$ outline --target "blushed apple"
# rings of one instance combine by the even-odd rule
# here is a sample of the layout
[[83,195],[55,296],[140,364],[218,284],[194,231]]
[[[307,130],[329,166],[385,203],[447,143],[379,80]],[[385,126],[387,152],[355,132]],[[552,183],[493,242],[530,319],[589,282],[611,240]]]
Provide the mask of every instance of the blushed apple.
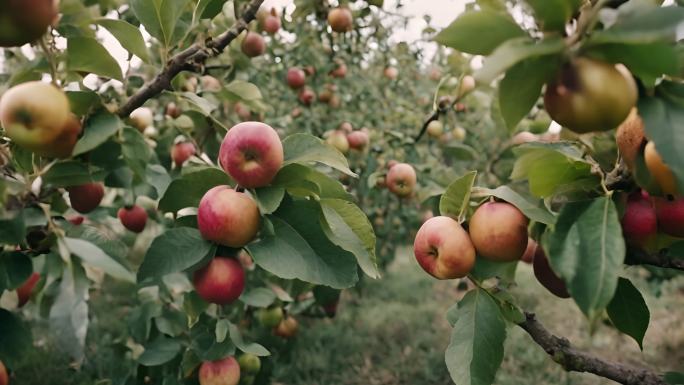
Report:
[[344,132],[339,130],[334,130],[336,131],[331,132],[329,136],[327,137],[326,142],[335,148],[342,153],[345,154],[349,151],[350,145],[347,136]]
[[287,70],[286,80],[289,87],[293,89],[299,89],[305,85],[306,76],[305,72],[301,69],[297,67],[292,67]]
[[70,186],[66,188],[72,208],[82,214],[89,213],[99,206],[104,196],[104,186],[100,183],[93,182],[75,186]]
[[684,238],[684,198],[671,199],[655,198],[656,213],[659,230],[666,234],[676,237]]
[[533,260],[533,268],[534,274],[538,281],[550,292],[560,298],[569,298],[570,295],[564,282],[553,270],[550,265],[548,258],[543,248],[538,245],[535,252]]
[[71,114],[62,129],[60,133],[52,142],[40,149],[33,152],[41,156],[55,158],[67,158],[71,156],[78,140],[79,135],[82,131],[82,125],[80,120],[75,115]]
[[649,172],[656,182],[664,194],[678,196],[679,190],[676,177],[669,166],[664,162],[657,150],[654,141],[649,141],[644,149],[644,160]]
[[524,263],[532,264],[538,243],[532,238],[528,236],[528,240],[526,248],[524,253],[521,259]]
[[312,89],[308,87],[304,87],[299,91],[298,96],[299,101],[303,104],[307,106],[310,106],[315,99],[316,95]]
[[242,42],[241,47],[242,52],[247,56],[251,58],[259,56],[265,53],[266,47],[264,39],[260,34],[248,31]]
[[637,192],[630,195],[627,201],[621,222],[624,239],[628,244],[643,248],[654,242],[658,231],[658,222],[655,208],[652,202],[641,194],[641,192]]
[[284,158],[282,143],[276,131],[270,126],[264,123],[251,121],[237,124],[228,131],[222,142],[219,154],[219,162],[224,170],[240,185],[247,188],[263,187],[270,184],[282,165]]
[[175,144],[174,144],[171,150],[171,157],[176,167],[179,168],[191,157],[196,154],[196,150],[195,145],[191,142],[180,142]]
[[117,213],[117,216],[124,227],[129,230],[133,232],[138,233],[142,232],[145,228],[148,217],[146,210],[140,206],[136,205],[126,206],[119,209]]
[[273,35],[278,32],[278,31],[281,27],[281,22],[279,17],[274,15],[269,15],[264,18],[263,25],[263,30],[272,35]]
[[386,181],[389,190],[396,195],[400,197],[407,197],[413,193],[417,180],[416,174],[414,168],[410,165],[406,163],[398,163],[390,168],[387,174]]
[[229,257],[216,256],[205,266],[194,273],[193,278],[193,284],[198,295],[207,302],[216,304],[225,305],[233,302],[239,298],[243,291],[245,286],[245,274],[243,268],[237,260]]
[[274,330],[274,334],[283,338],[290,338],[297,334],[298,328],[298,322],[293,316],[289,315],[282,320]]
[[418,231],[414,241],[414,255],[420,266],[429,274],[438,279],[452,279],[464,277],[472,270],[475,262],[475,250],[468,234],[455,219],[444,216],[436,216],[425,221]]
[[347,8],[340,7],[331,9],[328,14],[328,23],[333,31],[340,33],[346,32],[352,30],[353,21],[353,17],[351,11]]
[[499,262],[506,262],[518,260],[524,255],[528,242],[527,219],[517,207],[505,202],[488,202],[478,207],[469,222],[469,233],[478,255],[486,259]]
[[[0,47],[16,47],[33,42],[40,38],[47,32],[48,28],[58,18],[58,2],[54,0],[4,0],[0,2]],[[1,380],[0,385],[6,385]]]
[[426,127],[427,133],[428,135],[434,138],[437,138],[441,136],[444,131],[444,127],[441,121],[437,120],[433,120],[428,123],[427,129]]
[[9,383],[9,376],[7,370],[2,361],[0,361],[0,385],[8,385]]
[[223,359],[215,361],[204,361],[201,365],[199,371],[199,385],[237,385],[240,381],[241,374],[240,371],[240,367],[237,361],[232,355]]
[[360,130],[350,132],[347,136],[348,143],[350,148],[358,150],[363,150],[369,143],[369,138],[368,133]]
[[18,298],[18,306],[21,307],[25,305],[29,300],[33,291],[41,276],[38,272],[33,272],[27,280],[19,287],[16,290]]
[[227,186],[216,186],[205,193],[200,202],[197,215],[198,227],[202,236],[206,239],[222,245],[237,248],[242,247],[254,239],[259,229],[260,219],[258,208],[254,199],[245,193],[236,191]]
[[397,68],[395,67],[386,67],[383,72],[384,76],[390,80],[396,80],[396,77],[397,79],[399,73]]
[[283,309],[279,305],[274,307],[260,309],[256,314],[258,321],[259,319],[260,324],[267,328],[274,328],[280,324],[284,317]]

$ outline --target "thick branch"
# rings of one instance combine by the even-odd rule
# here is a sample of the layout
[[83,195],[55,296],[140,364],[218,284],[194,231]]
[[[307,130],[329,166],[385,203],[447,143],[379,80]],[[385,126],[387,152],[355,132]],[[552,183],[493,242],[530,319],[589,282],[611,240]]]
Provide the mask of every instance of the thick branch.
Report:
[[679,257],[675,257],[668,255],[668,249],[663,249],[655,253],[649,253],[639,249],[633,248],[635,249],[629,248],[625,262],[627,265],[650,265],[665,268],[684,270],[684,258]]
[[216,38],[207,40],[204,44],[195,43],[181,52],[172,57],[167,63],[165,68],[153,80],[142,87],[137,93],[130,97],[124,105],[120,107],[117,113],[121,117],[127,117],[132,111],[141,106],[149,99],[170,88],[172,79],[179,73],[184,70],[197,70],[210,57],[219,55],[241,32],[245,30],[250,22],[255,19],[256,13],[264,0],[252,0],[241,16],[229,30],[220,35]]
[[519,324],[531,337],[539,345],[550,355],[553,360],[562,366],[568,371],[587,372],[627,385],[667,385],[663,377],[649,370],[637,368],[622,364],[608,361],[588,353],[575,349],[567,339],[555,336],[536,320],[535,314],[525,313],[526,320]]

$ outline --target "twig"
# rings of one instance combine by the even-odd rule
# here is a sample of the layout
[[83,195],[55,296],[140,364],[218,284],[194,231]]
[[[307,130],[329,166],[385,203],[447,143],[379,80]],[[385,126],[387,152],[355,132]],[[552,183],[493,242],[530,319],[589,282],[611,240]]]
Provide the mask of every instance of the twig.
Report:
[[664,268],[669,268],[673,269],[684,270],[684,258],[675,256],[668,255],[668,249],[666,248],[654,253],[649,253],[642,250],[634,248],[635,249],[630,248],[628,251],[625,264],[630,265],[649,265]]

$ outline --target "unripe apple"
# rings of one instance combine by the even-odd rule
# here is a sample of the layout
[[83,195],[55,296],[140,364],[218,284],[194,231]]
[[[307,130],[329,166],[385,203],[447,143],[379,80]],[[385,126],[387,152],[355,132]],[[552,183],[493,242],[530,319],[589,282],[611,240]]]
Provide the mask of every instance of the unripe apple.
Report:
[[216,256],[205,266],[194,273],[193,278],[193,284],[198,295],[207,302],[216,304],[225,305],[233,302],[239,298],[243,291],[245,286],[245,274],[243,268],[237,260],[228,257]]
[[182,112],[180,108],[178,107],[176,103],[172,102],[168,103],[165,109],[165,115],[175,119],[179,117],[180,116]]
[[299,91],[298,96],[299,101],[303,104],[307,106],[311,105],[314,100],[315,100],[315,96],[316,96],[313,90],[307,87],[304,87]]
[[[29,300],[34,289],[36,285],[40,279],[40,273],[34,272],[21,286],[16,289],[17,294],[18,298],[18,306],[21,307],[25,305]],[[0,385],[2,382],[0,379]]]
[[396,195],[400,197],[408,197],[414,190],[417,180],[416,174],[414,168],[410,165],[406,163],[398,163],[390,168],[387,174],[386,181],[389,190]]
[[521,260],[526,263],[531,264],[533,263],[534,255],[536,251],[536,249],[538,245],[536,241],[532,238],[528,236],[528,240],[526,248]]
[[664,233],[675,237],[684,238],[684,198],[671,199],[656,198],[654,199],[658,224],[658,229]]
[[8,385],[9,383],[9,376],[7,370],[2,361],[0,361],[0,385]]
[[273,328],[279,325],[282,320],[284,316],[283,309],[278,306],[274,307],[261,309],[257,312],[256,316],[260,323],[262,325],[266,328]]
[[146,107],[140,107],[131,112],[130,117],[130,122],[132,126],[142,132],[148,127],[153,124],[153,113],[151,109]]
[[273,15],[269,15],[264,18],[263,23],[263,30],[272,35],[278,32],[281,27],[281,22],[279,17]]
[[570,295],[564,282],[552,269],[547,256],[542,246],[537,246],[536,249],[533,260],[533,270],[535,276],[542,286],[543,286],[550,292],[560,298],[569,298]]
[[458,96],[461,97],[471,92],[475,89],[476,84],[475,80],[472,76],[468,75],[465,75],[461,80],[459,87]]
[[639,115],[636,108],[633,108],[625,121],[621,123],[616,132],[616,142],[621,155],[630,170],[634,170],[636,164],[637,156],[641,153],[643,144],[646,140],[644,132],[644,125],[643,121]]
[[623,216],[621,220],[623,233],[626,243],[642,248],[646,247],[652,243],[657,235],[658,227],[658,223],[655,208],[650,199],[644,198],[640,192],[633,194],[628,198]]
[[204,238],[222,245],[237,248],[242,247],[254,239],[259,229],[260,220],[259,211],[254,199],[245,193],[235,191],[227,186],[216,186],[205,193],[199,204],[197,217],[199,230]]
[[241,355],[238,361],[241,371],[241,373],[246,374],[255,374],[259,372],[261,367],[261,362],[259,357],[252,354],[246,353]]
[[146,225],[148,215],[144,208],[137,205],[121,207],[117,212],[117,216],[124,227],[132,232],[139,233],[143,231]]
[[60,134],[55,138],[53,142],[40,149],[36,149],[35,153],[41,156],[55,158],[66,158],[70,157],[78,140],[78,137],[82,131],[82,127],[81,122],[75,115],[71,114],[67,120],[66,124],[63,127]]
[[[56,19],[58,15],[58,2],[54,0],[3,0],[0,4],[0,47],[17,47],[35,41],[47,32],[48,28]],[[0,380],[0,385],[4,385]]]
[[14,86],[4,93],[0,99],[0,123],[5,130],[5,135],[18,145],[32,151],[45,151],[64,130],[70,117],[70,109],[68,100],[63,91],[48,83],[33,81]]
[[340,8],[335,8],[329,11],[328,16],[328,23],[333,31],[341,33],[350,31],[352,29],[353,21],[353,17],[351,11],[347,8],[338,7]]
[[654,142],[651,141],[646,144],[644,151],[644,159],[649,172],[659,186],[663,193],[669,195],[678,195],[678,189],[677,180],[669,166],[665,164],[658,152],[657,153],[656,147]]
[[369,143],[369,138],[368,133],[358,130],[350,133],[347,136],[348,143],[350,148],[358,150],[363,150]]
[[465,138],[467,134],[466,130],[463,127],[457,126],[452,131],[453,138],[459,141],[463,141]]
[[190,142],[181,142],[173,145],[171,152],[171,157],[176,167],[180,168],[186,161],[196,153],[196,149],[194,143]]
[[337,66],[330,73],[331,76],[338,78],[343,78],[346,76],[347,72],[347,67],[346,65],[343,61],[340,60],[336,61]]
[[342,153],[345,154],[349,151],[350,145],[347,136],[344,132],[339,130],[335,130],[330,134],[326,140],[327,143],[335,148]]
[[298,328],[298,322],[293,316],[287,315],[277,326],[274,330],[274,334],[283,338],[290,338],[297,334]]
[[522,131],[513,136],[511,143],[514,145],[519,145],[524,143],[535,142],[539,141],[539,136],[535,134],[528,131]]
[[506,262],[518,260],[523,256],[528,242],[527,219],[517,207],[505,202],[488,202],[478,207],[469,222],[469,233],[478,255],[486,259],[499,262]]
[[384,76],[389,79],[391,80],[395,80],[398,76],[398,69],[394,67],[386,67],[384,70]]
[[468,234],[457,221],[449,217],[443,216],[438,216],[429,219],[421,226],[416,235],[414,242],[414,254],[420,266],[429,274],[438,279],[452,279],[465,277],[473,268],[475,261],[475,250]]
[[444,131],[444,127],[441,121],[437,120],[433,120],[428,123],[427,130],[428,135],[434,138],[437,138],[441,136]]
[[276,131],[269,125],[259,122],[243,122],[232,127],[227,133],[222,142],[219,154],[219,162],[224,170],[240,185],[247,188],[263,187],[270,184],[282,165],[284,158],[282,143]]
[[547,84],[544,100],[545,108],[553,120],[577,133],[612,130],[625,120],[636,103],[638,95],[636,83],[627,69],[623,66],[618,66],[608,63],[586,58],[578,57],[565,64],[555,80]]
[[215,361],[204,361],[201,365],[199,371],[199,385],[237,385],[240,381],[240,367],[237,361],[232,355],[223,359]]
[[305,72],[301,69],[297,67],[293,67],[288,69],[286,79],[288,86],[293,89],[299,89],[305,85],[306,76]]
[[72,208],[82,214],[89,213],[98,207],[104,195],[104,186],[100,183],[94,182],[76,186],[70,186],[66,188]]
[[247,56],[251,58],[259,56],[265,53],[266,47],[264,39],[260,34],[248,31],[242,42],[241,47],[242,52]]

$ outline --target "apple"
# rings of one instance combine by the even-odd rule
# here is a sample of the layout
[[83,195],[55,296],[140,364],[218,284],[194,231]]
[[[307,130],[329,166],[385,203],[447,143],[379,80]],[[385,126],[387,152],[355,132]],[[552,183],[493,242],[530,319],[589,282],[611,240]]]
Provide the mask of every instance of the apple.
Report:
[[301,69],[297,67],[292,67],[287,70],[286,80],[289,87],[293,89],[299,89],[305,85],[306,76],[305,72]]
[[333,96],[333,92],[328,89],[323,89],[325,90],[320,91],[318,95],[318,100],[322,103],[329,103]]
[[353,17],[351,11],[347,8],[338,7],[330,10],[328,14],[328,23],[333,31],[340,33],[348,32],[352,29],[353,21]]
[[270,184],[282,165],[284,159],[284,155],[282,143],[276,131],[270,126],[260,122],[251,121],[237,124],[228,131],[222,142],[219,154],[219,162],[224,170],[240,185],[246,188],[262,187]]
[[656,149],[655,143],[651,141],[646,144],[644,151],[644,159],[649,172],[659,186],[662,192],[667,195],[678,195],[678,188],[677,181],[670,167],[666,164],[664,162]]
[[463,141],[465,138],[467,134],[466,130],[463,127],[457,126],[452,131],[453,138],[459,141]]
[[284,317],[284,313],[282,308],[278,306],[273,307],[260,309],[257,311],[256,316],[261,325],[262,325],[266,328],[273,328],[277,326],[282,321]]
[[180,108],[178,107],[176,103],[172,102],[171,102],[169,103],[168,103],[165,109],[165,115],[166,115],[174,119],[178,118],[181,114],[182,112]]
[[646,247],[654,242],[658,231],[658,221],[655,208],[650,199],[646,198],[639,192],[630,195],[627,201],[621,222],[624,239],[627,243],[642,248]]
[[346,76],[347,72],[347,68],[346,64],[342,61],[337,59],[336,63],[336,67],[330,72],[330,75],[336,78],[343,78]]
[[234,106],[234,111],[238,116],[239,118],[243,120],[247,120],[251,119],[252,114],[249,108],[243,104],[239,102],[236,102]]
[[0,385],[8,385],[9,383],[9,378],[7,370],[2,361],[0,361]]
[[220,81],[216,77],[209,75],[205,75],[200,77],[200,82],[203,92],[217,92],[221,91],[222,86]]
[[475,249],[468,234],[455,219],[444,216],[437,216],[429,219],[422,224],[415,237],[414,244],[414,255],[420,266],[429,274],[438,279],[452,279],[465,277],[472,269],[475,263]]
[[399,73],[397,68],[393,67],[386,67],[383,72],[384,76],[390,80],[395,80],[398,76]]
[[342,131],[348,134],[352,132],[353,132],[353,127],[351,123],[350,122],[344,121],[338,126],[338,130],[341,131]]
[[363,150],[369,143],[369,137],[368,133],[360,130],[350,132],[347,136],[348,143],[350,148],[357,150]]
[[506,202],[487,202],[477,208],[469,222],[469,232],[474,246],[480,256],[486,259],[498,262],[506,262],[518,260],[524,255],[528,242],[528,233],[527,228],[528,220],[518,208]]
[[104,186],[100,183],[94,182],[76,186],[70,186],[66,188],[72,208],[82,214],[89,213],[98,207],[104,195]]
[[339,95],[334,94],[328,103],[329,107],[335,109],[339,108],[341,104],[341,99],[339,96]]
[[80,120],[75,115],[71,114],[62,129],[60,134],[55,138],[53,142],[40,149],[36,149],[35,153],[41,156],[61,159],[70,157],[82,131],[82,125]]
[[80,215],[76,215],[68,218],[67,219],[70,223],[76,226],[81,225],[84,221],[85,219],[86,218]]
[[400,163],[396,160],[392,159],[387,162],[387,168],[388,170],[395,166],[396,165]]
[[658,225],[659,230],[668,235],[681,238],[684,238],[684,198],[671,199],[655,198],[654,200]]
[[269,15],[264,18],[263,23],[263,30],[272,35],[273,35],[278,32],[281,27],[281,22],[279,17],[274,15]]
[[459,98],[471,92],[475,89],[476,83],[474,78],[473,77],[469,75],[465,75],[461,80],[459,87],[458,96]]
[[245,274],[243,268],[237,260],[229,257],[216,256],[204,267],[196,271],[193,275],[193,284],[198,295],[207,302],[222,305],[230,304],[239,298],[243,291],[245,286]]
[[538,243],[532,238],[528,237],[527,245],[524,253],[521,259],[524,263],[532,264]]
[[51,146],[57,137],[61,135],[67,125],[70,115],[69,102],[64,92],[50,84],[38,81],[32,81],[15,86],[6,91],[0,99],[0,123],[5,131],[5,135],[18,145],[32,151],[42,151]]
[[117,216],[124,227],[132,232],[139,233],[143,231],[146,225],[148,215],[144,208],[140,206],[136,205],[126,206],[119,209],[117,213]]
[[311,88],[305,87],[299,91],[298,96],[299,101],[303,104],[307,106],[311,105],[314,100],[316,96],[314,92]]
[[560,124],[577,133],[612,130],[625,120],[636,103],[638,95],[636,83],[629,72],[624,66],[608,63],[587,58],[577,57],[566,63],[553,81],[547,84],[544,96],[544,105],[551,118]]
[[[41,37],[47,32],[48,28],[56,19],[58,15],[58,2],[53,0],[3,0],[0,4],[0,47],[16,47],[33,42]],[[0,384],[5,385],[1,380]]]
[[199,385],[237,385],[240,381],[240,366],[237,361],[232,355],[223,359],[215,361],[204,361],[201,365],[199,371]]
[[644,130],[644,124],[636,108],[632,108],[631,112],[625,121],[621,123],[616,132],[616,142],[621,155],[630,170],[634,170],[635,168],[637,157],[642,152],[642,147],[646,141]]
[[196,148],[193,142],[180,142],[173,145],[171,152],[171,157],[176,167],[180,168],[186,161],[196,153]]
[[430,69],[428,76],[432,81],[438,81],[441,79],[442,75],[441,70],[438,68],[434,67]]
[[514,145],[518,145],[531,142],[536,142],[540,140],[539,136],[535,134],[528,131],[522,131],[513,136],[511,143]]
[[344,131],[339,130],[335,130],[327,137],[326,142],[330,145],[335,148],[342,153],[345,154],[349,151],[350,145],[347,136]]
[[437,120],[433,120],[428,123],[427,130],[427,134],[433,138],[437,138],[441,136],[444,130],[444,127],[441,121]]
[[457,112],[465,112],[466,110],[466,105],[463,103],[459,103],[461,102],[454,104],[454,110]]
[[382,188],[386,187],[386,178],[381,176],[377,178],[376,182],[376,186],[380,188]]
[[249,374],[255,374],[259,372],[261,367],[261,362],[259,357],[255,355],[247,353],[243,353],[238,360],[239,365],[242,373]]
[[236,191],[227,186],[216,186],[205,193],[200,202],[197,215],[198,227],[202,236],[206,239],[222,245],[237,248],[242,247],[254,239],[259,229],[260,221],[259,211],[254,199],[245,193]]
[[140,107],[132,111],[129,117],[132,126],[137,129],[141,132],[153,124],[153,113],[151,109],[146,107]]
[[21,307],[25,305],[29,300],[31,296],[32,292],[39,280],[41,276],[39,273],[35,272],[30,275],[30,276],[21,286],[16,289],[17,294],[18,298],[18,306]]
[[396,195],[400,197],[405,197],[411,195],[415,187],[417,180],[416,174],[414,168],[410,165],[406,163],[398,163],[390,168],[387,174],[386,181],[389,190]]
[[565,283],[553,270],[550,264],[547,256],[543,248],[538,245],[534,254],[533,263],[533,272],[539,283],[543,286],[550,292],[560,298],[569,298],[570,296]]
[[298,322],[293,316],[287,315],[274,329],[274,334],[281,337],[286,338],[291,338],[297,333],[298,329]]
[[248,31],[242,42],[241,47],[242,52],[247,56],[251,58],[259,56],[265,53],[266,47],[264,39],[260,34]]

